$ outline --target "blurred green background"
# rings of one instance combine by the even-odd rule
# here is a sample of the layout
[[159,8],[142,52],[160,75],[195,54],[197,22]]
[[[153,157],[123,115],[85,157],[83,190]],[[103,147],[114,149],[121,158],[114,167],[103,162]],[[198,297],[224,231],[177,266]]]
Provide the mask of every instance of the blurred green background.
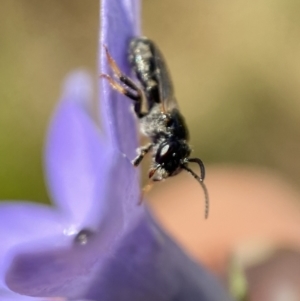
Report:
[[[155,40],[165,54],[172,74],[179,104],[190,128],[192,145],[196,155],[202,158],[205,163],[241,163],[270,168],[282,174],[293,184],[300,186],[300,120],[299,116],[300,102],[300,2],[293,0],[214,1],[144,0],[143,5],[143,33]],[[96,75],[99,17],[99,0],[84,1],[80,0],[1,0],[0,21],[0,193],[0,199],[27,199],[41,201],[48,201],[42,166],[44,142],[50,117],[60,94],[61,84],[66,74],[75,68],[86,67]]]

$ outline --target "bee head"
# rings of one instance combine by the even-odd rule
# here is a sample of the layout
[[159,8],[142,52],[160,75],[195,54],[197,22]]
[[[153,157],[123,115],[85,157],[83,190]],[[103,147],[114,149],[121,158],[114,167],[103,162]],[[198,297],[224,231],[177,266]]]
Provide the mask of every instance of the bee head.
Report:
[[162,177],[164,178],[168,176],[173,176],[179,173],[181,169],[182,162],[186,160],[189,156],[191,151],[189,147],[186,142],[182,140],[178,140],[170,138],[171,139],[164,140],[159,146],[156,153],[155,158],[155,163],[160,166],[160,167],[164,172],[165,176]]

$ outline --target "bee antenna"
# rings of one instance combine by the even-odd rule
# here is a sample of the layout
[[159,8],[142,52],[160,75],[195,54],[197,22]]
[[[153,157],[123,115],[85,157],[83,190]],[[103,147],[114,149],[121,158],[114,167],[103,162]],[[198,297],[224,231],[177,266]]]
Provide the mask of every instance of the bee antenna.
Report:
[[[209,211],[209,198],[208,191],[205,184],[204,185],[203,179],[204,179],[203,177],[201,178],[196,174],[188,167],[186,165],[182,165],[181,167],[193,176],[200,184],[204,192],[205,200],[205,219],[209,218],[208,217]],[[201,160],[199,159],[203,166],[204,169],[204,166]],[[192,159],[191,160],[195,160],[193,159]],[[201,169],[201,164],[200,167]],[[202,169],[201,172],[202,174]],[[191,161],[193,162],[195,161]]]
[[197,158],[190,158],[186,161],[192,163],[197,163],[199,165],[200,169],[200,177],[203,182],[205,178],[205,168],[204,164],[201,159]]

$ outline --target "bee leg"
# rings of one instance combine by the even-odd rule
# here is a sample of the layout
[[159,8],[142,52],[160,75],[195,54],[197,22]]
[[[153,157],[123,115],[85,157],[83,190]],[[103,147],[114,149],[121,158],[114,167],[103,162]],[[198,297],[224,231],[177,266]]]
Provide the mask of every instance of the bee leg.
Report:
[[108,75],[106,74],[101,74],[100,77],[103,78],[104,78],[108,81],[112,88],[116,90],[120,93],[134,100],[138,99],[137,98],[137,95],[136,95],[131,91],[127,89],[121,85]]
[[140,199],[138,204],[139,206],[142,202],[146,193],[148,193],[152,188],[154,184],[154,181],[153,183],[152,178],[157,170],[160,168],[160,165],[157,165],[157,166],[150,169],[149,174],[149,180],[147,185],[143,187],[142,192],[140,196]]
[[145,194],[149,192],[152,188],[154,184],[154,183],[149,181],[147,185],[143,187],[142,192],[140,196],[140,198],[138,204],[139,205],[141,205],[143,201]]
[[[134,101],[134,110],[138,118],[143,118],[146,114],[141,111],[142,103],[144,99],[144,95],[142,91],[134,82],[134,81],[124,74],[123,74],[110,54],[107,48],[107,47],[104,46],[109,65],[111,68],[113,72],[114,77],[116,77],[120,82],[124,84],[124,87],[116,82],[111,78],[109,80],[111,86],[122,94],[123,94],[128,97]],[[102,74],[101,76],[108,79],[109,75]],[[131,92],[132,89],[135,93]]]
[[146,154],[150,151],[153,146],[153,144],[151,143],[148,144],[138,149],[139,153],[137,157],[132,160],[132,164],[136,167],[140,164]]

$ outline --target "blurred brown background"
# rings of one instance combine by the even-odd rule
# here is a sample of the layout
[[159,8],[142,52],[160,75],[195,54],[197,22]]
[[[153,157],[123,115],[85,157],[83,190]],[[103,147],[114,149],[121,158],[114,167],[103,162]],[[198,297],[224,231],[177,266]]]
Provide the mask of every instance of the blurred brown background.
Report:
[[[298,205],[300,180],[300,100],[300,2],[293,0],[213,1],[143,0],[143,33],[155,40],[165,54],[173,77],[177,98],[190,129],[195,156],[199,156],[207,165],[207,183],[211,198],[211,216],[207,222],[203,221],[203,194],[197,183],[187,175],[181,175],[157,186],[150,195],[151,203],[158,217],[195,258],[204,259],[212,266],[219,265],[222,257],[242,241],[265,241],[276,244],[280,235],[280,243],[300,245],[300,214]],[[48,201],[42,170],[43,143],[50,116],[57,102],[63,77],[74,68],[85,67],[96,75],[97,48],[99,19],[98,15],[99,7],[98,0],[83,1],[79,0],[1,0],[0,27],[0,199],[29,199],[39,201]]]

